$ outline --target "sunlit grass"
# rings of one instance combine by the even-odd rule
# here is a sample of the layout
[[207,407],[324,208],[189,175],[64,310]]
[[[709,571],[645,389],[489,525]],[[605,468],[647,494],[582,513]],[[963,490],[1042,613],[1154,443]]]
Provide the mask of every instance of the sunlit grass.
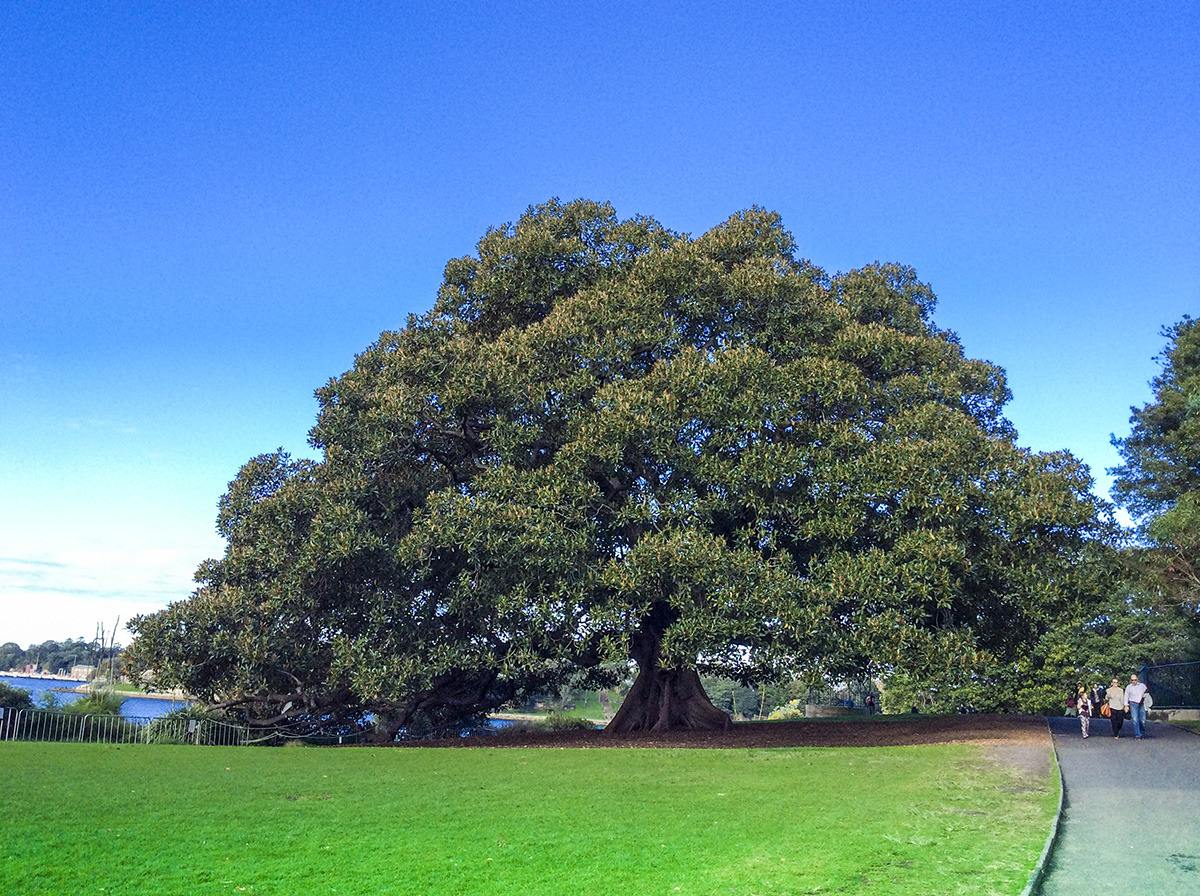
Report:
[[2,743],[0,805],[5,822],[0,859],[0,893],[27,894],[391,894],[883,894],[1019,894],[1041,848],[1057,801],[1056,778],[1023,782],[969,745],[766,750],[538,749],[293,749]]

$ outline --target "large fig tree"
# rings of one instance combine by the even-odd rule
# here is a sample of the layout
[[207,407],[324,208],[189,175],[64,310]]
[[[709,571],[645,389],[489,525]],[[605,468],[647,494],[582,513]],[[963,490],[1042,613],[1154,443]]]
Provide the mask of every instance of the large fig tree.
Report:
[[1080,549],[1099,531],[1087,471],[1066,453],[1036,454],[1018,447],[1002,409],[1009,396],[1000,368],[965,356],[955,335],[933,324],[934,295],[907,267],[875,265],[833,277],[801,258],[777,215],[752,208],[697,238],[670,232],[649,218],[619,220],[606,204],[550,202],[483,236],[475,255],[450,261],[433,310],[380,337],[347,372],[318,391],[320,415],[310,437],[324,459],[299,466],[279,456],[250,464],[221,505],[230,545],[225,558],[202,568],[202,588],[189,600],[138,622],[138,660],[165,680],[233,701],[259,700],[281,717],[301,706],[375,711],[393,731],[422,717],[449,718],[494,707],[522,692],[572,679],[599,680],[615,664],[636,664],[634,685],[609,727],[616,732],[726,726],[730,720],[704,695],[700,673],[752,682],[815,669],[830,674],[928,670],[1005,657],[1038,636],[1086,587]]

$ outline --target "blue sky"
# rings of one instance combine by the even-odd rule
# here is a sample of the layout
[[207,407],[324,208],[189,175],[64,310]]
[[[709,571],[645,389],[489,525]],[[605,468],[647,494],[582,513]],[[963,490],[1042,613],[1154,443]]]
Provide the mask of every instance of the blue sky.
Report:
[[1145,402],[1163,325],[1200,310],[1200,5],[802,3],[758,6],[625,4],[383,5],[378,4],[5,4],[0,22],[0,642],[91,634],[96,624],[186,596],[196,562],[222,549],[213,527],[216,500],[245,458],[280,445],[301,454],[316,411],[312,390],[351,365],[355,352],[432,301],[446,259],[468,253],[484,230],[551,196],[610,199],[621,214],[647,213],[676,229],[697,234],[752,203],[779,210],[808,258],[834,272],[879,259],[911,263],[941,297],[937,321],[958,331],[968,353],[1005,366],[1015,398],[1008,411],[1024,444],[1039,450],[1069,448],[1089,463],[1106,491],[1110,432],[1124,433],[1130,405]]

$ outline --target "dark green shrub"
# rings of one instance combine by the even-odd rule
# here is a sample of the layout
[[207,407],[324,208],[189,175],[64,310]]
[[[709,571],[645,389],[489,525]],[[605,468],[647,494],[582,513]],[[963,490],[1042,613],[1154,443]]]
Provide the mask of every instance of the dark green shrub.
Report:
[[545,730],[555,732],[577,730],[595,730],[595,723],[586,719],[568,716],[563,714],[552,712],[545,718],[544,725]]
[[34,708],[34,704],[30,692],[26,690],[14,687],[0,681],[0,706],[11,712],[16,712],[23,709],[30,710]]
[[559,732],[577,730],[595,730],[595,723],[585,719],[568,716],[553,712],[542,718],[518,720],[494,732],[496,736],[509,736],[533,733]]
[[97,687],[89,690],[85,696],[71,703],[67,704],[62,708],[63,712],[79,715],[105,715],[116,716],[120,714],[120,709],[126,699],[110,688],[102,687]]

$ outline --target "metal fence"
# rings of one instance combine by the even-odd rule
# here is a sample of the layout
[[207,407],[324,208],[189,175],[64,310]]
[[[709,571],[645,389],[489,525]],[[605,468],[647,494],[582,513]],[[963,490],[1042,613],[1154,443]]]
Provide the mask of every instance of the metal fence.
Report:
[[0,741],[27,741],[138,744],[183,744],[221,746],[278,746],[298,742],[310,745],[335,746],[361,744],[367,741],[371,733],[367,730],[314,732],[309,730],[296,731],[281,727],[261,728],[211,720],[164,717],[127,717],[103,714],[87,714],[31,709],[11,710],[0,706]]
[[1141,671],[1141,677],[1151,693],[1156,708],[1200,708],[1200,662],[1182,662],[1178,663],[1144,666]]
[[7,740],[134,744],[142,743],[235,746],[269,742],[275,739],[275,732],[259,732],[245,726],[203,719],[130,717],[111,715],[71,713],[58,711],[21,709],[16,711],[0,708],[0,740]]

